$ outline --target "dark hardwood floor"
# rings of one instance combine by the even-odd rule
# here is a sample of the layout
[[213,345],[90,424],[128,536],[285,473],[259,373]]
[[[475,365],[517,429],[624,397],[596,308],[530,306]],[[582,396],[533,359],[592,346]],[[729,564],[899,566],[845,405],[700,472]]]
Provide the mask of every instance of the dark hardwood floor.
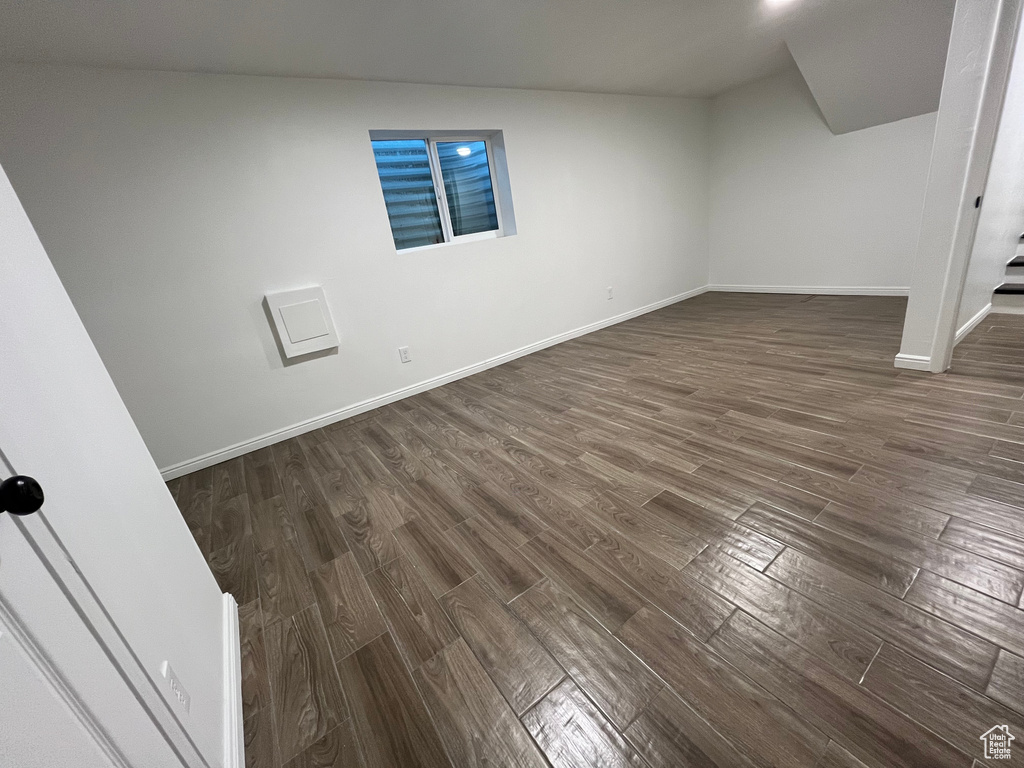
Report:
[[1024,764],[1024,316],[991,315],[959,346],[950,373],[931,375],[893,369],[906,301],[893,298],[707,294],[172,482],[170,488],[219,582],[241,605],[246,756],[250,768],[357,766],[731,767],[938,768],[986,764],[979,736],[997,724],[1018,737],[1010,765]]

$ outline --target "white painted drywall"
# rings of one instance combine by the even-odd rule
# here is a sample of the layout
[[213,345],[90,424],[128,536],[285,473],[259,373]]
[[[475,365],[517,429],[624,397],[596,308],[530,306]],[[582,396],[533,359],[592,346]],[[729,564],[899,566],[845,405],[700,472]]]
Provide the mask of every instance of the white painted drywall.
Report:
[[1024,230],[1024,46],[1018,37],[988,178],[956,324],[958,332],[990,305],[993,291],[1003,280],[1007,263],[1015,255],[1020,235]]
[[[0,70],[0,158],[158,465],[166,468],[471,365],[554,336],[704,286],[707,281],[708,103],[677,99],[191,74],[12,66]],[[370,129],[503,129],[518,229],[515,236],[404,254],[395,253],[369,142]],[[322,284],[341,337],[339,352],[283,366],[260,302],[265,292]],[[397,347],[409,346],[413,362],[400,364]]]
[[905,290],[909,283],[927,175],[935,116],[930,114],[836,136],[825,123],[799,71],[795,69],[735,89],[712,100],[712,130],[710,249],[710,283],[729,286],[873,289]]
[[1001,0],[987,3],[959,0],[956,6],[936,126],[928,183],[900,352],[895,361],[896,366],[939,372],[946,369],[950,362],[961,297],[979,218],[974,200],[984,192],[1013,55],[1022,0]]

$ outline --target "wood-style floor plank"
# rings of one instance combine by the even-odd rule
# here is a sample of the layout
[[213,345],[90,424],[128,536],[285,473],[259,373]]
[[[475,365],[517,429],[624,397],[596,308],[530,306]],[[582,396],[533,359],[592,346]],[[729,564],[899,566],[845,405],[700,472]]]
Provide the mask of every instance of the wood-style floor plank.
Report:
[[338,663],[338,671],[351,704],[352,718],[363,759],[367,768],[447,768],[451,766],[434,725],[411,677],[389,634],[379,636]]
[[213,468],[206,468],[179,478],[176,499],[183,518],[200,548],[205,554],[211,551],[210,541],[213,511]]
[[578,553],[555,535],[544,532],[528,543],[524,549],[548,576],[569,592],[612,633],[641,608],[644,603],[643,599],[602,566]]
[[283,495],[283,486],[275,466],[271,447],[265,447],[242,456],[245,486],[251,504],[255,504],[277,496]]
[[946,766],[964,766],[969,761],[966,755],[859,686],[838,676],[797,646],[742,612],[737,612],[708,643],[735,667],[782,700],[809,725],[815,726],[865,762],[896,768],[938,768]]
[[275,461],[282,479],[286,504],[295,525],[301,554],[308,570],[316,568],[348,551],[349,546],[329,509],[327,502],[318,484],[314,480],[307,465],[308,461],[298,442],[286,442],[272,446]]
[[831,505],[814,519],[817,524],[871,547],[875,550],[971,587],[985,594],[1013,604],[1019,599],[1024,588],[1024,572],[982,556],[946,544],[942,541],[935,541],[910,531],[863,519],[857,510],[837,505]]
[[491,765],[530,768],[545,768],[545,761],[532,739],[464,641],[460,639],[423,664],[416,672],[415,676],[442,740],[454,765],[461,766]]
[[782,482],[822,496],[838,504],[858,509],[865,518],[873,519],[915,531],[934,539],[938,537],[950,520],[951,516],[931,508],[902,499],[897,499],[884,492],[847,482],[803,468],[792,468],[782,477]]
[[258,599],[239,607],[239,623],[241,658],[241,688],[244,711],[249,715],[270,705],[270,695],[265,645],[263,633],[263,617]]
[[626,737],[653,768],[677,768],[681,766],[748,768],[767,766],[768,762],[755,755],[747,755],[670,690],[666,687],[633,722],[625,732]]
[[274,730],[273,718],[271,707],[258,710],[247,712],[243,720],[243,737],[246,768],[276,768],[281,765]]
[[868,768],[865,764],[834,741],[830,741],[825,754],[816,768]]
[[642,505],[645,511],[685,530],[708,545],[714,547],[759,570],[763,570],[783,549],[784,545],[745,526],[737,524],[669,491],[665,491]]
[[735,608],[733,604],[639,547],[624,537],[607,534],[586,552],[586,558],[601,564],[640,595],[674,619],[700,639],[705,640],[725,621]]
[[222,591],[231,593],[239,604],[251,602],[259,597],[257,561],[257,553],[253,536],[246,535],[210,553],[207,557],[208,564]]
[[544,753],[552,768],[649,768],[647,764],[586,696],[570,680],[566,680],[549,693],[522,718],[524,724]]
[[694,560],[682,571],[813,654],[847,678],[858,682],[882,644],[879,638],[838,614],[832,613],[798,592],[723,553],[708,549]]
[[310,578],[335,658],[341,659],[384,632],[387,628],[378,606],[351,552],[347,552],[312,572]]
[[984,758],[980,736],[995,724],[1008,724],[1012,732],[1024,732],[1024,716],[983,695],[965,687],[892,646],[885,645],[874,660],[862,683],[865,688],[906,714],[964,752],[976,758]]
[[940,536],[940,540],[956,547],[970,551],[982,557],[1006,564],[1018,570],[1024,570],[1024,539],[958,518],[952,518]]
[[257,556],[257,570],[260,594],[265,624],[287,619],[315,602],[315,596],[299,552],[293,540],[281,538],[275,546],[261,549]]
[[240,601],[243,720],[247,768],[527,765],[874,768],[981,764],[977,729],[995,717],[1018,729],[1024,710],[1024,479],[1024,317],[990,315],[955,349],[952,370],[939,375],[894,369],[906,300],[888,297],[708,293],[171,481],[169,489],[218,583]]
[[364,764],[360,754],[351,719],[349,719],[312,744],[287,763],[283,768],[362,768]]
[[674,525],[665,523],[653,515],[645,514],[644,509],[614,492],[606,492],[585,506],[583,510],[605,529],[620,533],[644,550],[656,556],[673,567],[681,568],[705,547],[705,542]]
[[834,613],[858,624],[881,639],[899,647],[976,690],[983,690],[998,652],[997,646],[892,595],[867,585],[840,571],[792,549],[787,549],[765,571],[768,575],[826,607]]
[[906,596],[907,602],[961,627],[1019,655],[1024,655],[1024,610],[1011,606],[955,582],[923,571]]
[[281,759],[287,761],[335,728],[349,716],[348,704],[339,683],[328,641],[316,606],[310,606],[291,617],[265,628],[265,638],[271,693],[274,705]]
[[515,712],[521,715],[562,679],[566,674],[529,630],[524,623],[475,577],[445,594],[440,601],[451,620]]
[[238,543],[252,532],[248,495],[245,492],[214,501],[217,514],[212,517],[210,529],[210,549],[215,550]]
[[741,523],[767,536],[781,541],[787,545],[830,563],[866,582],[900,597],[906,594],[918,572],[919,568],[892,558],[871,547],[815,524],[758,503],[746,511],[740,519]]
[[1001,650],[985,692],[990,697],[1019,713],[1024,713],[1024,658],[1005,650]]
[[645,609],[629,621],[618,633],[619,638],[648,664],[702,717],[741,748],[749,758],[760,755],[770,764],[794,766],[813,766],[824,752],[828,739],[820,730],[802,721],[782,703],[745,678],[712,651],[663,614]]
[[616,727],[625,728],[631,721],[662,688],[661,682],[630,650],[608,632],[573,599],[545,580],[514,600],[510,605],[555,659],[569,674],[578,686],[597,704]]
[[381,568],[367,574],[368,584],[389,627],[394,640],[410,668],[414,669],[456,640],[459,635],[417,571],[402,558],[397,558]]
[[543,573],[524,555],[503,539],[499,530],[483,516],[466,519],[451,530],[462,545],[461,549],[472,562],[478,573],[492,585],[506,603],[510,601],[544,578]]
[[416,518],[396,528],[394,532],[404,555],[417,570],[432,593],[436,597],[450,590],[475,575],[476,571],[471,562],[448,539],[435,529]]

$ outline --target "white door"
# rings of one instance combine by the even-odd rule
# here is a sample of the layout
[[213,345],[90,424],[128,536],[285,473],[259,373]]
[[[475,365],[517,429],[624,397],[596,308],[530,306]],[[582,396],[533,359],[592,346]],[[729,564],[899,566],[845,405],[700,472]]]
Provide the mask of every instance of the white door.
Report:
[[[97,744],[68,710],[62,707],[59,695],[31,657],[11,634],[4,621],[0,619],[0,661],[2,669],[3,692],[0,697],[4,704],[16,706],[16,723],[0,722],[0,760],[6,766],[42,766],[46,760],[49,765],[74,765],[83,768],[108,768],[111,764]],[[45,740],[40,732],[29,732],[29,738],[19,738],[18,727],[34,721],[45,721],[54,725],[53,734]]]
[[49,768],[57,766],[80,768],[104,768],[145,765],[151,756],[153,765],[178,765],[164,740],[146,714],[33,547],[32,531],[45,540],[49,536],[40,520],[0,515],[0,713],[0,765],[4,768]]
[[[0,480],[17,473],[37,478],[47,498],[41,510],[24,518],[0,513],[0,767],[113,766],[120,768],[214,768],[238,764],[237,670],[230,665],[232,644],[237,643],[234,604],[220,592],[4,173],[0,168]],[[162,673],[167,662],[177,675],[177,691]],[[33,680],[45,681],[29,695]],[[71,750],[76,760],[57,758]]]

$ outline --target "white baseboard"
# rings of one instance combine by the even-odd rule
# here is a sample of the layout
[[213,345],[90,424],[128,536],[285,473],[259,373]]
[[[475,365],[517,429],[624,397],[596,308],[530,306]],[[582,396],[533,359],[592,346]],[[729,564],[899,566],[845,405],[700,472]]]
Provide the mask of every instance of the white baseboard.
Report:
[[955,335],[954,342],[954,346],[960,343],[962,339],[966,337],[992,310],[992,303],[990,302],[958,330]]
[[223,768],[244,768],[244,740],[241,683],[241,654],[238,604],[230,593],[223,593],[223,634],[224,693],[223,712],[224,736]]
[[747,285],[709,284],[706,290],[720,292],[765,293],[812,295],[897,296],[909,296],[909,287],[848,286],[781,286]]
[[292,425],[162,469],[161,473],[165,481],[211,466],[316,429],[460,379],[546,348],[671,305],[704,293],[710,289],[702,287],[563,333],[437,377]]
[[900,353],[895,357],[894,366],[897,368],[922,371],[930,371],[931,360],[930,356],[912,355]]

